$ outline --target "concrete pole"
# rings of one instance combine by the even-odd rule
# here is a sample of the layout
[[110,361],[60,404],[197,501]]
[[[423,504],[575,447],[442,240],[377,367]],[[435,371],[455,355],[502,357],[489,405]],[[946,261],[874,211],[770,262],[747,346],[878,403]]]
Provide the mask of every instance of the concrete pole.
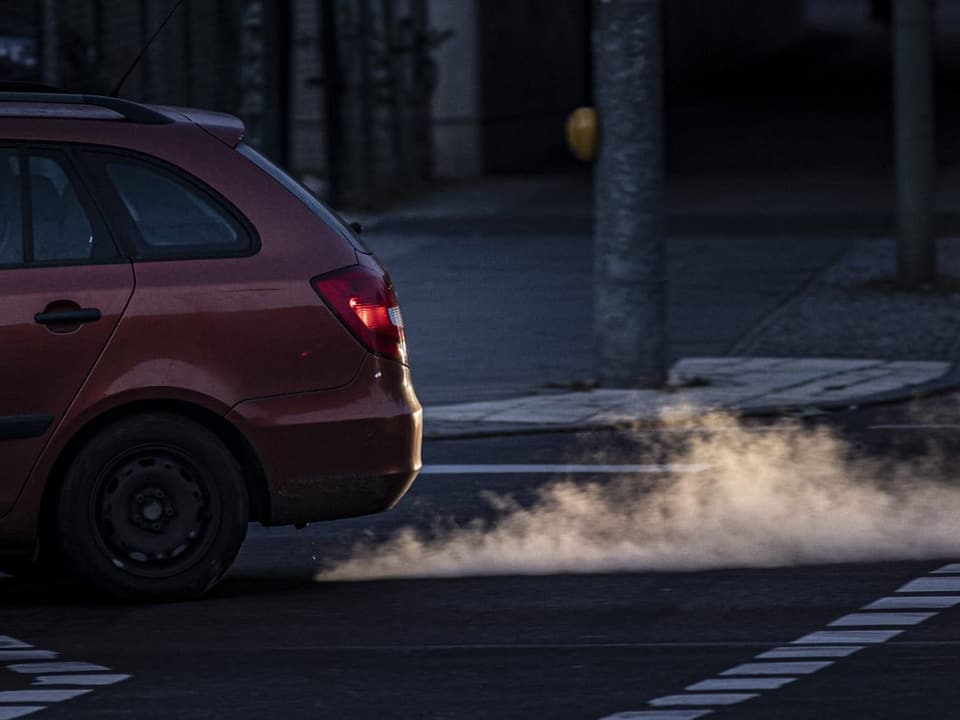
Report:
[[594,52],[595,102],[599,118],[599,146],[595,172],[594,285],[594,323],[598,379],[605,387],[659,387],[665,383],[667,368],[665,305],[666,277],[664,241],[662,231],[663,142],[662,137],[662,69],[660,31],[660,0],[594,0],[593,48]]
[[933,53],[934,21],[932,0],[893,0],[894,83],[895,95],[895,150],[900,281],[910,287],[933,281],[936,276],[934,125],[933,72]]

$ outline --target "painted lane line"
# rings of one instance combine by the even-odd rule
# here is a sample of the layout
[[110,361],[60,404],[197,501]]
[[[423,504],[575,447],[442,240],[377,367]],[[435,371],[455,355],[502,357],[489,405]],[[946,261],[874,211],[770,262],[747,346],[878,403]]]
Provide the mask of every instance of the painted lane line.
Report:
[[0,707],[0,720],[12,720],[47,709],[45,706],[9,706],[7,707]]
[[[795,675],[811,675],[834,664],[835,660],[791,661],[800,657],[820,657],[843,658],[873,645],[886,642],[903,633],[904,629],[858,629],[854,630],[821,630],[809,633],[785,645],[769,649],[755,656],[760,660],[774,660],[782,658],[783,662],[749,662],[727,669],[715,677],[687,686],[689,693],[664,696],[648,701],[649,706],[678,705],[720,705],[733,704],[758,697],[760,693],[702,692],[698,691],[755,690],[775,690],[795,681]],[[857,627],[883,625],[898,625],[913,626],[934,616],[936,612],[854,612],[830,622],[829,627]],[[952,607],[960,602],[960,598],[944,595],[921,598],[898,595],[881,598],[867,605],[864,609],[939,609]],[[960,591],[960,577],[920,577],[898,588],[897,593]],[[602,720],[655,720],[674,720],[668,716],[657,716],[655,710],[623,712],[608,716]],[[946,574],[960,567],[960,563],[945,566],[930,574]]]
[[892,596],[879,599],[863,607],[862,610],[887,610],[910,609],[944,609],[953,607],[960,603],[960,596]]
[[600,720],[696,720],[712,713],[712,710],[647,710],[645,711],[632,711],[622,712],[607,716]]
[[825,657],[836,658],[847,657],[860,650],[865,649],[863,645],[853,645],[837,646],[822,645],[809,647],[799,646],[781,646],[757,655],[755,659],[770,660],[805,658],[821,658]]
[[960,591],[960,577],[923,577],[912,580],[895,591],[899,593],[922,592],[942,593],[945,592],[956,592]]
[[31,646],[14,638],[7,636],[0,636],[0,649],[26,649],[31,648]]
[[453,464],[449,465],[424,465],[419,475],[502,475],[525,474],[652,474],[699,473],[711,469],[712,465],[700,464],[681,464],[593,465],[507,464]]
[[960,563],[951,563],[953,564],[948,564],[940,568],[933,570],[931,574],[960,574]]
[[21,703],[44,702],[51,703],[67,701],[81,696],[91,692],[91,690],[85,689],[58,689],[54,690],[26,690],[0,691],[0,703]]
[[841,617],[829,623],[828,627],[848,627],[881,626],[916,625],[935,616],[938,613],[928,612],[887,612],[885,613],[852,613]]
[[744,675],[774,675],[783,676],[811,674],[834,664],[834,661],[803,661],[799,662],[778,662],[756,663],[745,663],[721,672],[719,676]]
[[701,693],[699,694],[679,694],[660,697],[648,702],[653,706],[705,706],[718,705],[723,706],[736,704],[757,697],[757,693]]
[[130,679],[131,675],[119,674],[92,674],[68,675],[70,674],[50,675],[43,675],[36,678],[32,684],[34,686],[55,685],[59,686],[63,685],[86,686],[97,687],[115,684]]
[[825,630],[811,633],[791,642],[792,645],[813,645],[822,644],[826,645],[847,644],[876,644],[885,642],[902,633],[904,630],[870,630],[836,631]]
[[22,674],[74,673],[89,672],[102,672],[109,671],[110,668],[100,665],[83,662],[60,662],[58,663],[29,663],[8,665],[7,669],[15,673]]
[[43,650],[0,650],[0,665],[12,661],[39,660],[52,660],[59,657],[59,653]]
[[694,692],[701,691],[759,690],[778,689],[796,680],[796,678],[788,677],[741,677],[737,678],[714,678],[702,681],[686,687],[685,690]]

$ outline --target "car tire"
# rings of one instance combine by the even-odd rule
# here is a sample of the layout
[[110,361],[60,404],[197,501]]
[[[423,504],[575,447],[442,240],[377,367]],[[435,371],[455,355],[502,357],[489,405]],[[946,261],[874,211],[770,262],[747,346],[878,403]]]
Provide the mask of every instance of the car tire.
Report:
[[204,426],[188,418],[170,414],[144,414],[125,419],[100,430],[77,453],[66,472],[57,503],[57,518],[63,556],[68,571],[118,600],[166,600],[198,597],[217,583],[229,569],[245,537],[249,517],[247,492],[240,466],[222,441]]

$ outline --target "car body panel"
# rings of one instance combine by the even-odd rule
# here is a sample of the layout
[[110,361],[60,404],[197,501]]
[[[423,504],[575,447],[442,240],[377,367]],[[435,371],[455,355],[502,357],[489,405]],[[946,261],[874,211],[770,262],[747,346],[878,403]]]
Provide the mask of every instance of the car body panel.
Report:
[[[12,506],[39,455],[56,427],[65,415],[114,331],[133,291],[134,275],[129,262],[95,266],[43,267],[3,270],[2,276],[3,301],[0,305],[0,373],[0,414],[6,417],[47,416],[51,418],[50,430],[37,437],[0,440],[0,517]],[[81,308],[97,308],[102,314],[101,320],[77,326],[68,332],[56,331],[35,322],[35,316],[54,304],[70,302]]]
[[218,260],[145,262],[135,264],[137,290],[117,330],[110,349],[79,400],[83,404],[95,398],[108,397],[146,386],[168,387],[213,396],[227,408],[250,398],[326,389],[345,385],[355,377],[366,353],[325,306],[307,282],[289,277],[264,278],[260,263],[249,258]]
[[297,394],[249,401],[236,406],[226,418],[248,438],[261,459],[270,484],[271,509],[269,524],[286,524],[375,513],[392,507],[412,483],[421,466],[420,441],[422,430],[422,410],[412,388],[409,368],[397,362],[369,355],[355,380],[347,387],[326,392]]

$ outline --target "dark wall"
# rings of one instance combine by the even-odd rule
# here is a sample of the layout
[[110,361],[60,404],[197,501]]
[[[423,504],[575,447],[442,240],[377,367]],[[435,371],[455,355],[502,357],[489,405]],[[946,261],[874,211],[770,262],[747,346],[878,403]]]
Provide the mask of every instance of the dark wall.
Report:
[[[186,0],[159,36],[124,86],[122,94],[133,99],[169,104],[195,104],[236,112],[238,10],[241,3],[233,0]],[[146,41],[167,15],[173,3],[164,0],[60,0],[58,21],[60,83],[64,88],[93,92],[109,92],[133,61]],[[8,22],[7,15],[0,13],[0,31]],[[33,5],[22,1],[9,3],[12,7]]]
[[669,83],[681,84],[697,80],[704,72],[714,73],[718,69],[735,66],[755,57],[771,54],[800,39],[806,29],[805,0],[662,0],[665,65]]
[[39,15],[35,4],[12,0],[0,0],[0,80],[27,81],[37,81],[39,69],[38,64],[39,47],[36,41],[36,25]]
[[589,75],[589,1],[572,0],[481,0],[479,8],[481,103],[485,165],[488,172],[531,171],[567,160],[564,143],[563,124],[569,110],[588,101]]
[[[480,102],[484,164],[486,172],[532,172],[571,163],[564,141],[564,119],[572,109],[591,100],[590,28],[591,0],[482,0],[479,4]],[[662,0],[666,91],[696,81],[703,74],[775,52],[801,38],[805,29],[805,0]]]

